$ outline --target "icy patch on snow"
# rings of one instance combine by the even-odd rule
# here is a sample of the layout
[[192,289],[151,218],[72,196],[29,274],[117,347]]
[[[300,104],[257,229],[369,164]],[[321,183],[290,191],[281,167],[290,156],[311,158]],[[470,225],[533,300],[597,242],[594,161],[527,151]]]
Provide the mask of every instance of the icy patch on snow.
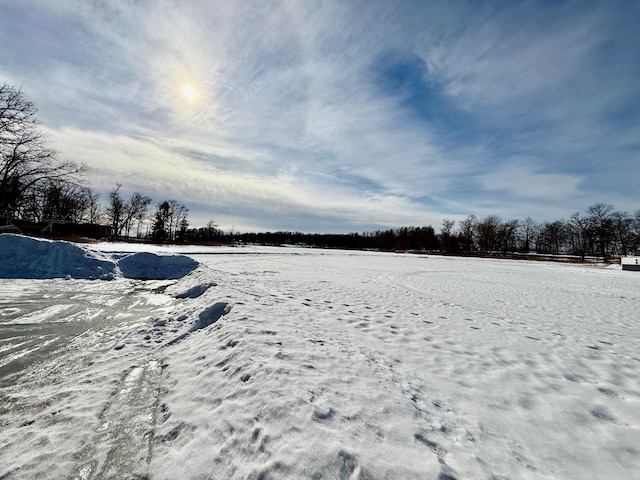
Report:
[[180,255],[159,255],[147,252],[141,252],[124,257],[118,261],[118,265],[124,277],[130,278],[147,280],[156,279],[176,279],[181,278],[189,273],[198,266],[198,262],[186,256]]
[[0,234],[0,278],[16,278],[39,279],[64,278],[112,280],[116,275],[116,262],[94,251],[90,251],[72,243],[63,241],[52,241],[11,234]]

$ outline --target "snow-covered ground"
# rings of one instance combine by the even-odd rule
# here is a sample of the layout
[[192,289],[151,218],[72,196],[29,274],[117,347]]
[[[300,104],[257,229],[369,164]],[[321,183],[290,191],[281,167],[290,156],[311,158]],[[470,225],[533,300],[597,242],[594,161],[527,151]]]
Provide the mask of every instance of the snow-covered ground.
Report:
[[[109,280],[63,279],[0,279],[0,478],[309,479],[636,479],[640,468],[640,273],[592,266],[299,249],[256,248],[152,248],[155,253],[183,253],[200,264],[181,278],[141,280],[160,263],[155,257],[135,259],[136,271],[119,268],[131,245],[98,244],[79,257],[115,263]],[[171,257],[163,265],[185,265],[184,257]],[[6,255],[0,264],[14,264]]]

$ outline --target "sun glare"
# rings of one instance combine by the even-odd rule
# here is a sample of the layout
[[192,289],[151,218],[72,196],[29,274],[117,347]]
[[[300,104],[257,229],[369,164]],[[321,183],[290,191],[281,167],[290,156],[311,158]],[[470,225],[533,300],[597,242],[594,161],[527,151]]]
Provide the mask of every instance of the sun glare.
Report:
[[185,84],[182,90],[183,95],[188,101],[192,101],[196,98],[197,94],[197,93],[194,87],[190,84]]

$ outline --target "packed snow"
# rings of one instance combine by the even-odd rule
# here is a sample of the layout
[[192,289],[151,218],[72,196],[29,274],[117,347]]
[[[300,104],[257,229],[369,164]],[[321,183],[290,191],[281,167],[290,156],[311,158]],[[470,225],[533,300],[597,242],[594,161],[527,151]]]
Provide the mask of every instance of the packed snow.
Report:
[[197,267],[198,262],[188,257],[180,255],[158,255],[153,253],[143,252],[130,254],[120,259],[117,263],[122,275],[128,278],[132,278],[148,280],[153,279],[177,279],[186,275]]
[[[177,248],[146,247],[160,257],[180,253],[194,262],[176,261],[194,268],[174,279],[174,261],[165,262],[166,278],[159,278],[162,268],[141,268],[132,279],[124,275],[121,260],[144,252],[140,245],[100,244],[81,248],[83,258],[114,262],[112,281],[90,281],[86,278],[102,278],[93,267],[89,276],[60,266],[45,272],[2,252],[6,280],[0,280],[0,478],[48,478],[257,479],[280,478],[341,479],[536,479],[635,478],[640,470],[640,274],[615,268],[514,261],[304,249],[183,247]],[[59,261],[47,258],[57,247],[47,246],[40,263],[52,265]],[[1,236],[3,252],[18,240]],[[78,264],[75,253],[61,261]]]
[[88,251],[69,242],[51,241],[21,236],[13,234],[1,234],[0,239],[0,278],[19,278],[40,279],[55,278],[106,279],[110,280],[114,278],[116,265],[114,261],[94,252]]
[[148,280],[155,279],[176,279],[184,276],[197,267],[198,262],[184,255],[160,255],[149,252],[139,252],[126,254],[120,257],[92,251],[86,248],[67,241],[53,241],[22,236],[14,234],[1,234],[0,239],[0,278],[50,279],[55,278],[92,279],[112,280],[119,275],[129,278]]

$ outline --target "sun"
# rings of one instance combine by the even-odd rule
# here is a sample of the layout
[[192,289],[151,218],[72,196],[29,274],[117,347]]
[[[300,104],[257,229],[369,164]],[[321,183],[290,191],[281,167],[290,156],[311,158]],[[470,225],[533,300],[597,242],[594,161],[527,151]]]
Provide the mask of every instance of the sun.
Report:
[[192,85],[187,83],[183,86],[182,91],[183,96],[189,101],[193,101],[197,96],[197,93],[195,89]]

